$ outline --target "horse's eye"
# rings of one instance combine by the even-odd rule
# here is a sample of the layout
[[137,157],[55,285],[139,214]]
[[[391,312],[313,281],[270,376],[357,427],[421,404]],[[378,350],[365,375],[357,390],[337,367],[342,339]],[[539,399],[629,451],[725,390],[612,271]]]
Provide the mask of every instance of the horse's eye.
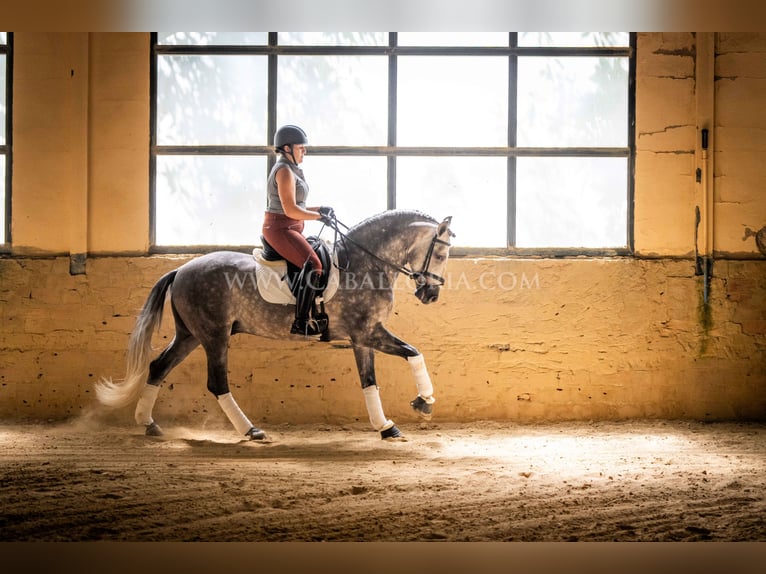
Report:
[[434,257],[436,260],[440,262],[445,260],[445,257],[442,255],[436,254]]

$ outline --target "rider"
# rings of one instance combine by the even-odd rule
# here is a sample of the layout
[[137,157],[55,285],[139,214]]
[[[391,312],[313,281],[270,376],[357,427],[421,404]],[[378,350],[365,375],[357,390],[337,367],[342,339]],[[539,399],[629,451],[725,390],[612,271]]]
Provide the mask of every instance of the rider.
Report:
[[295,320],[291,328],[292,334],[319,335],[326,329],[326,324],[320,324],[309,318],[315,295],[311,279],[313,275],[320,276],[322,272],[322,263],[302,233],[305,220],[319,220],[330,224],[333,214],[332,207],[305,207],[309,189],[300,166],[306,153],[307,135],[303,129],[295,125],[284,125],[277,130],[274,137],[274,147],[279,156],[269,175],[267,182],[267,204],[262,233],[264,238],[282,257],[303,270],[296,296],[296,307]]

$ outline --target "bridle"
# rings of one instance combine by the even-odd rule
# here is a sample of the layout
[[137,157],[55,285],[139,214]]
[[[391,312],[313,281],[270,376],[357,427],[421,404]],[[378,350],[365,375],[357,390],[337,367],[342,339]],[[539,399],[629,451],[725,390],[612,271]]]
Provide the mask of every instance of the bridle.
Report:
[[[352,239],[345,233],[339,229],[339,225],[349,231],[349,227],[344,224],[333,217],[331,223],[324,224],[334,229],[336,236],[335,244],[337,245],[337,236],[341,237],[343,241],[347,241],[362,251],[380,262],[385,264],[408,277],[414,280],[419,290],[428,284],[428,279],[434,280],[439,286],[445,285],[445,278],[428,270],[429,269],[434,249],[437,244],[451,246],[451,242],[443,240],[438,237],[438,231],[435,232],[427,251],[422,267],[420,271],[416,271],[383,258],[374,253],[364,246]],[[450,231],[450,235],[454,235]]]
[[438,237],[437,233],[435,233],[429,246],[423,265],[422,270],[418,272],[409,271],[409,278],[413,279],[418,287],[423,287],[426,285],[429,278],[435,280],[441,287],[445,282],[445,278],[429,271],[429,268],[435,245],[439,244],[449,246],[451,245],[449,241],[442,240]]

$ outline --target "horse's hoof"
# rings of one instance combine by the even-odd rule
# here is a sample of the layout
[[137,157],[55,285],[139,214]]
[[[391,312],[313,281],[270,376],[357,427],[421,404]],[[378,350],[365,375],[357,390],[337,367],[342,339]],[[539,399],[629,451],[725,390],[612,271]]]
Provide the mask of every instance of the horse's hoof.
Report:
[[427,403],[422,397],[419,396],[411,402],[410,405],[422,418],[426,420],[430,420],[432,416],[432,404]]
[[156,422],[152,422],[152,423],[146,426],[145,435],[148,436],[159,437],[164,435],[164,434],[160,426]]
[[380,431],[381,439],[385,440],[394,441],[406,441],[407,439],[395,425],[390,428],[382,431]]
[[263,440],[266,438],[266,434],[263,430],[253,427],[244,435],[250,440]]

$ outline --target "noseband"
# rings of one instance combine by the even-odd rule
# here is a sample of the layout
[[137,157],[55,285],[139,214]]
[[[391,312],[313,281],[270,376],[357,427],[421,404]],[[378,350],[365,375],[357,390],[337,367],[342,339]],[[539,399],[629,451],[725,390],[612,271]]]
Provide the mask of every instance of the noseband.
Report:
[[435,234],[430,244],[424,261],[422,270],[418,272],[409,271],[408,276],[413,279],[418,287],[423,287],[426,285],[429,278],[437,282],[440,286],[444,285],[445,281],[444,277],[440,276],[429,271],[428,269],[430,265],[435,245],[438,244],[449,246],[451,245],[449,241],[442,240]]

